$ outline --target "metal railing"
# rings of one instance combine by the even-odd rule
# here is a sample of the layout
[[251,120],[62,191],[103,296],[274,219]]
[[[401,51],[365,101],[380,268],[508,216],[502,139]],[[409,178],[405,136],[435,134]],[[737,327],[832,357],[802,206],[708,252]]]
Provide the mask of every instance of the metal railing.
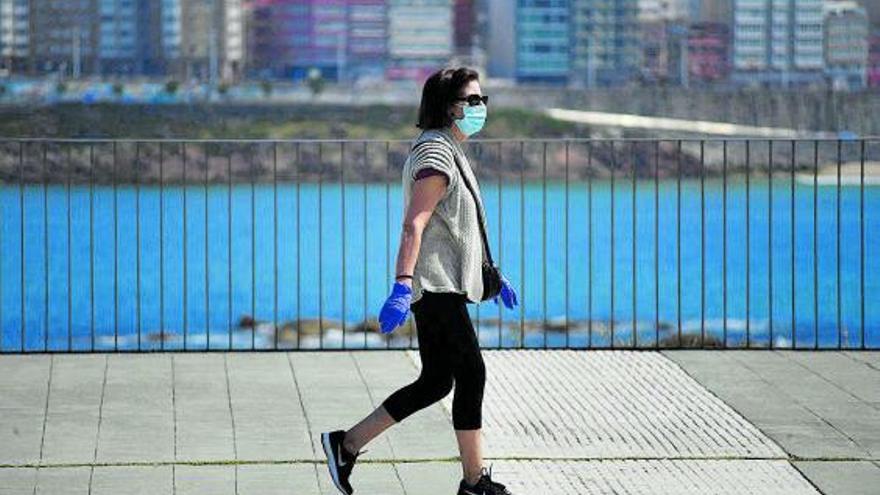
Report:
[[[390,335],[379,333],[376,316],[392,285],[402,216],[401,172],[409,141],[295,140],[121,140],[1,139],[0,144],[0,353],[189,350],[397,349],[418,346],[413,318]],[[880,347],[880,175],[878,142],[866,140],[555,139],[551,140],[476,140],[465,143],[487,211],[490,239],[498,265],[518,290],[520,305],[512,310],[489,303],[469,306],[483,348],[738,348],[865,349]]]

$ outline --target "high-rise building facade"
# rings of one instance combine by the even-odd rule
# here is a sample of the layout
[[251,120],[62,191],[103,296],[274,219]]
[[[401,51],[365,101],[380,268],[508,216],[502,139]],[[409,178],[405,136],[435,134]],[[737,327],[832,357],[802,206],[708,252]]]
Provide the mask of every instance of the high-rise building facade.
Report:
[[873,88],[880,87],[880,29],[875,28],[870,34],[868,38],[868,51],[867,74],[867,82],[868,86]]
[[692,24],[689,28],[687,57],[690,83],[697,84],[719,83],[727,79],[730,69],[729,55],[730,45],[730,37],[729,28],[726,24],[706,22]]
[[169,57],[170,66],[187,79],[194,78],[215,81],[238,77],[241,71],[244,57],[244,20],[242,0],[175,0],[164,4],[172,11],[168,17],[163,17],[163,23],[180,23],[176,26],[162,26],[172,32],[179,31],[179,44],[171,50],[178,55],[173,58]]
[[30,13],[29,0],[0,0],[0,71],[4,74],[8,75],[22,70],[28,60],[30,49],[30,34],[29,25]]
[[388,63],[387,76],[392,79],[423,79],[448,63],[454,52],[454,40],[453,5],[452,0],[388,0]]
[[343,77],[348,54],[348,7],[345,0],[263,0],[253,7],[250,42],[254,60],[252,70],[264,75],[300,79],[304,78],[312,68],[321,70],[324,77],[332,79]]
[[823,0],[735,0],[734,17],[734,81],[743,84],[767,84],[788,85],[820,82],[823,78],[824,61],[823,52]]
[[354,80],[363,77],[384,78],[385,68],[387,28],[387,8],[385,0],[349,0],[348,23],[348,48],[346,62],[346,73],[349,79]]
[[613,85],[624,84],[632,80],[638,75],[640,63],[640,38],[638,21],[639,7],[638,0],[572,0],[571,72],[572,82],[578,86]]
[[827,1],[824,8],[825,71],[834,88],[847,89],[866,87],[867,79],[868,44],[869,24],[866,11],[856,1]]
[[569,81],[571,66],[571,0],[517,0],[515,23],[516,63],[516,79],[521,82],[565,84]]

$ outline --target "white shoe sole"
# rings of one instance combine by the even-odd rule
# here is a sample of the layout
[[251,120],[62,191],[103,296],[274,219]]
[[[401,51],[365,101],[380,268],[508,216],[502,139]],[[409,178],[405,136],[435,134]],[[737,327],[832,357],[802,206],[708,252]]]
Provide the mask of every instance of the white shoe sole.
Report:
[[336,467],[337,463],[330,441],[328,433],[322,433],[322,443],[325,454],[328,459],[328,467],[332,479],[335,485],[340,492],[345,495],[349,495],[341,485],[339,481],[337,468]]

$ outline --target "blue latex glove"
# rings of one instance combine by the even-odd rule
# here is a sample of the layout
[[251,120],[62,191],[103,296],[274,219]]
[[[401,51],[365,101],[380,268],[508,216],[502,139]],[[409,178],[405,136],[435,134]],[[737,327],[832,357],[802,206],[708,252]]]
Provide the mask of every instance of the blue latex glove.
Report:
[[501,278],[502,286],[498,296],[496,296],[493,300],[497,306],[498,302],[498,297],[500,296],[505,306],[509,309],[511,309],[518,304],[517,296],[513,287],[507,278],[501,273]]
[[390,333],[398,326],[404,324],[407,318],[412,297],[412,289],[408,286],[400,282],[395,282],[392,291],[380,311],[379,316],[380,326],[382,333]]

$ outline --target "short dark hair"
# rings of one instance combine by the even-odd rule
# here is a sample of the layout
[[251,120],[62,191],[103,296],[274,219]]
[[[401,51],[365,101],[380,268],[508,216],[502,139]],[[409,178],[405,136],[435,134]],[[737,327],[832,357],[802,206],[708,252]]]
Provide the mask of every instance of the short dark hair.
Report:
[[448,111],[449,107],[453,104],[462,89],[472,80],[479,80],[478,72],[466,67],[442,69],[431,75],[424,84],[416,127],[425,130],[450,126],[453,120]]

